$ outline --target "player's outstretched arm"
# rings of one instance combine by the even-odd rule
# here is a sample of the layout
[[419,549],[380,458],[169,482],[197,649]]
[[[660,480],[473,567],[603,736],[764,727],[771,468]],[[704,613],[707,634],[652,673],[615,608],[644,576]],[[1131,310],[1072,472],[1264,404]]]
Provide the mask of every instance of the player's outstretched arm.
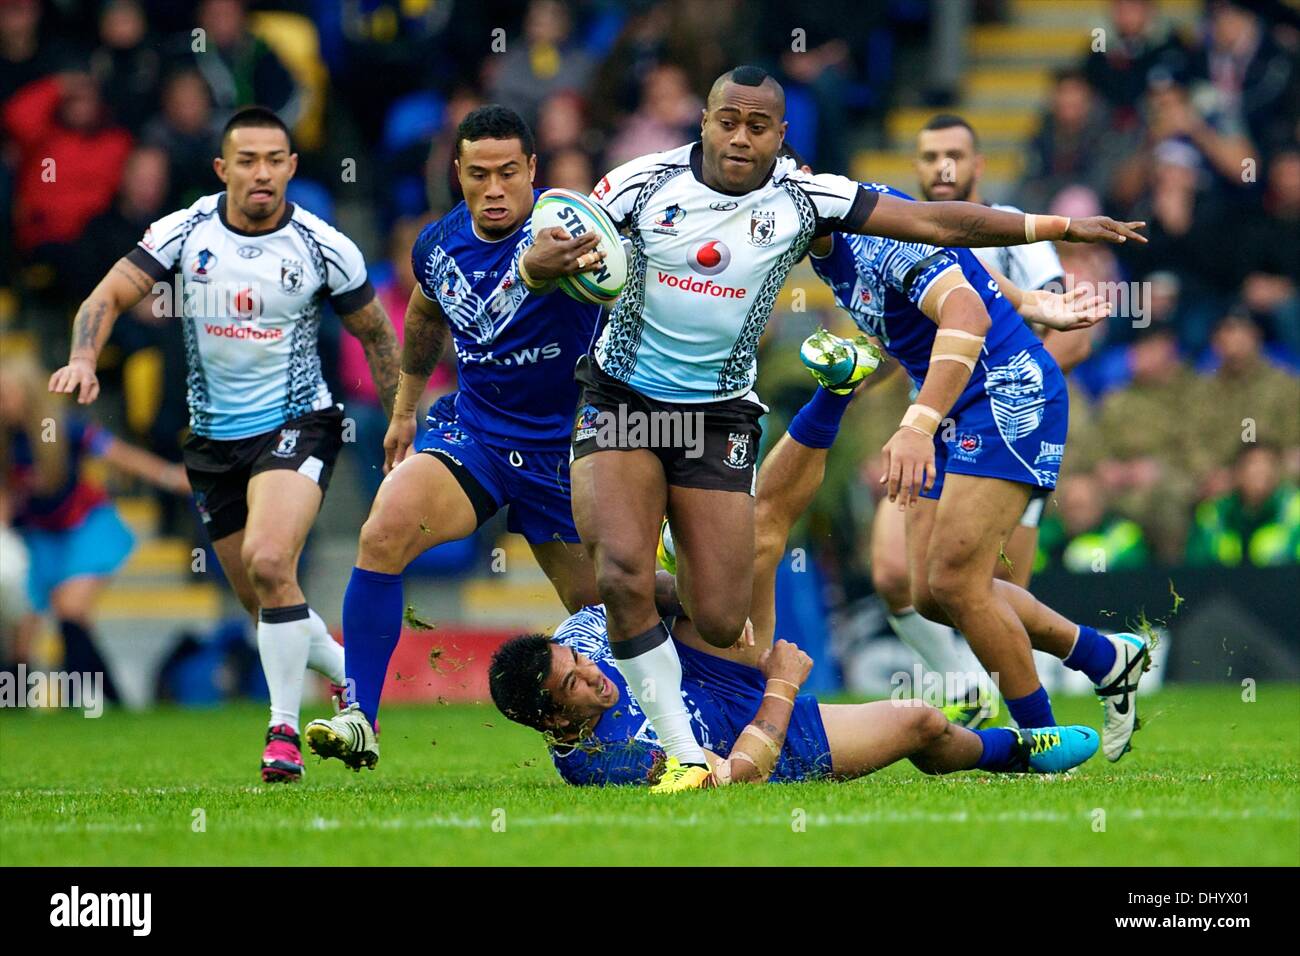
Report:
[[1146,227],[1144,222],[1119,222],[1104,216],[1077,219],[1011,212],[968,202],[948,201],[918,203],[881,193],[859,232],[906,241],[953,247],[976,247],[1020,245],[1046,240],[1123,243],[1130,239],[1145,243],[1146,239],[1135,230]]
[[374,383],[385,412],[391,420],[400,366],[400,350],[392,323],[378,298],[375,297],[367,304],[353,312],[340,316],[343,326],[361,342]]
[[417,284],[408,301],[404,323],[404,341],[389,425],[384,441],[385,461],[384,472],[388,473],[408,456],[417,431],[416,412],[429,378],[441,357],[450,336],[450,328],[446,317],[439,305],[425,295]]
[[735,783],[764,783],[770,777],[785,741],[796,695],[809,675],[813,663],[810,657],[793,643],[779,640],[759,657],[758,668],[766,679],[765,691],[757,713],[741,733],[726,760],[717,757],[711,760],[714,776],[720,786]]
[[53,373],[48,386],[51,392],[67,394],[76,393],[79,404],[89,404],[97,398],[99,391],[96,369],[98,357],[119,315],[139,303],[152,290],[152,279],[141,269],[124,257],[119,259],[79,308],[73,325],[72,342],[68,364]]

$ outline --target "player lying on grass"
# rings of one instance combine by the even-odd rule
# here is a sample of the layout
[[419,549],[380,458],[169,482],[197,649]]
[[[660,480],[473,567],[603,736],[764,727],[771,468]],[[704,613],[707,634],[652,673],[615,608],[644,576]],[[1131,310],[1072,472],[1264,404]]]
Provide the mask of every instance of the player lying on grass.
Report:
[[[1059,304],[1068,300],[1043,291],[1024,293],[1004,282],[1007,293],[970,251],[839,232],[812,242],[811,264],[859,326],[904,367],[918,392],[884,451],[888,501],[906,511],[906,540],[913,606],[928,619],[959,628],[986,671],[995,675],[1012,717],[1019,726],[1048,726],[1055,723],[1047,693],[1040,683],[1030,649],[1045,650],[1090,677],[1104,706],[1103,750],[1111,762],[1122,758],[1137,727],[1136,689],[1150,658],[1146,640],[1137,634],[1103,635],[1091,627],[1071,624],[1013,582],[994,579],[994,570],[1028,503],[1055,488],[1066,441],[1068,401],[1064,378],[1055,361],[1017,313],[1029,297]],[[879,351],[862,336],[852,342],[821,330],[804,342],[800,357],[827,391],[818,395],[827,408],[848,403],[856,383],[879,363]],[[1096,316],[1057,325],[1063,329],[1092,324]],[[908,199],[890,187],[871,183],[870,189]]]
[[[811,402],[761,465],[757,483],[755,584],[753,605],[754,645],[720,649],[705,642],[685,615],[672,620],[671,634],[684,671],[680,693],[694,733],[706,752],[716,783],[860,777],[906,757],[924,772],[937,774],[970,769],[1016,772],[1059,772],[1082,763],[1097,750],[1098,735],[1087,727],[967,730],[949,722],[941,711],[919,701],[900,700],[848,705],[823,704],[797,692],[812,667],[809,657],[789,642],[773,642],[776,574],[790,530],[821,484],[830,436],[819,432]],[[502,646],[489,666],[490,688],[498,708],[509,718],[545,733],[558,771],[570,784],[612,784],[646,782],[677,759],[665,756],[647,719],[616,667],[610,652],[604,608],[599,606],[582,609],[560,625],[553,637],[523,635]],[[672,579],[660,574],[660,590],[671,590]],[[671,595],[659,594],[659,604],[671,604]]]

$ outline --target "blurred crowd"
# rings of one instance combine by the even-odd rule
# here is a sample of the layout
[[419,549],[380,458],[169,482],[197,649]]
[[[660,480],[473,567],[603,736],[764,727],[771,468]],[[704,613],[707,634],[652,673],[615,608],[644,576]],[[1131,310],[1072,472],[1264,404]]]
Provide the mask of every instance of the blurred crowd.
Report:
[[1040,561],[1087,572],[1099,553],[1111,568],[1153,562],[1234,565],[1300,563],[1300,318],[1300,8],[1266,0],[1209,0],[1192,36],[1173,31],[1151,0],[1113,0],[1103,46],[1058,76],[1038,131],[1026,147],[1027,172],[1013,200],[1025,207],[1078,216],[1094,212],[1147,221],[1148,245],[1061,248],[1063,263],[1076,282],[1111,283],[1129,297],[1094,339],[1091,359],[1076,370],[1070,446],[1055,512],[1045,521]]
[[[518,109],[537,131],[540,184],[588,191],[602,171],[638,155],[693,139],[705,90],[716,75],[738,62],[761,63],[786,84],[790,142],[820,170],[843,172],[910,81],[898,63],[923,61],[932,33],[926,0],[828,0],[809,6],[762,0],[199,0],[0,0],[0,206],[12,212],[0,239],[0,328],[30,332],[46,365],[61,360],[74,307],[153,219],[220,187],[211,170],[216,132],[233,109],[254,102],[276,109],[292,126],[301,164],[289,197],[348,231],[362,246],[385,305],[398,326],[412,282],[408,250],[421,225],[459,201],[452,169],[453,130],[469,109],[492,100]],[[1100,546],[1112,568],[1152,562],[1280,563],[1300,560],[1300,155],[1300,30],[1284,4],[1270,0],[1208,0],[1194,34],[1175,33],[1150,0],[1114,0],[1104,47],[1056,76],[1038,131],[1023,145],[1026,173],[1009,200],[1034,211],[1146,219],[1148,246],[1061,248],[1068,277],[1134,289],[1126,308],[1096,332],[1092,356],[1074,375],[1073,433],[1057,504],[1045,521],[1040,563],[1088,571]],[[183,356],[177,325],[154,318],[147,300],[115,328],[102,379],[127,433],[175,461],[185,420]],[[895,381],[858,406],[859,425],[841,457],[844,480],[822,497],[865,528],[874,458],[906,389]],[[384,424],[359,348],[328,323],[322,328],[326,374],[358,423],[358,449],[377,449]],[[764,349],[792,352],[780,317]],[[838,550],[849,565],[860,548],[851,537]],[[362,461],[362,481],[378,482],[374,461]],[[998,0],[980,0],[978,15],[998,15]],[[454,387],[448,367],[436,387]]]

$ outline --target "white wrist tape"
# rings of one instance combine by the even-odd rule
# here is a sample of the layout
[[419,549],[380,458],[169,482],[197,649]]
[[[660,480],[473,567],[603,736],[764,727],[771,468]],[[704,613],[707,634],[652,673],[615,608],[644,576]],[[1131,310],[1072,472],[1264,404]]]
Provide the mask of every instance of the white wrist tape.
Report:
[[1025,235],[1026,243],[1032,243],[1042,240],[1055,240],[1064,238],[1069,228],[1070,218],[1058,216],[1025,214]]
[[926,405],[915,403],[907,409],[899,426],[919,431],[928,436],[933,437],[942,421],[942,417],[938,411]]

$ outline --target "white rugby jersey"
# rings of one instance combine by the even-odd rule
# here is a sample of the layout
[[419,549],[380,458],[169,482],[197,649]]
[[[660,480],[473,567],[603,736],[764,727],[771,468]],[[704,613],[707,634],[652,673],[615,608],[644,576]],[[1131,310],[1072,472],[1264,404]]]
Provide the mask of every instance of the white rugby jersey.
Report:
[[335,404],[323,378],[317,345],[321,300],[328,296],[340,316],[357,310],[374,298],[362,255],[351,240],[318,217],[288,202],[274,230],[251,234],[230,226],[225,215],[226,193],[210,195],[153,223],[127,258],[157,281],[172,277],[171,302],[180,309],[173,316],[182,321],[188,366],[188,397],[192,432],[215,439],[239,439],[270,432],[292,418]]
[[[971,250],[983,264],[995,268],[1020,289],[1030,291],[1039,290],[1051,282],[1064,278],[1064,269],[1056,252],[1053,242],[1046,240],[1014,246],[980,248]],[[991,204],[991,208],[1016,213],[1024,213],[1021,209],[1009,205]]]
[[705,402],[745,395],[756,378],[756,348],[777,296],[791,267],[802,257],[813,237],[838,230],[857,231],[875,206],[876,196],[844,176],[801,173],[791,158],[778,158],[771,176],[752,192],[736,195],[716,191],[702,182],[702,146],[697,143],[631,160],[601,179],[592,195],[619,228],[628,230],[632,245],[627,283],[597,344],[595,356],[602,370],[653,399],[676,402]]

